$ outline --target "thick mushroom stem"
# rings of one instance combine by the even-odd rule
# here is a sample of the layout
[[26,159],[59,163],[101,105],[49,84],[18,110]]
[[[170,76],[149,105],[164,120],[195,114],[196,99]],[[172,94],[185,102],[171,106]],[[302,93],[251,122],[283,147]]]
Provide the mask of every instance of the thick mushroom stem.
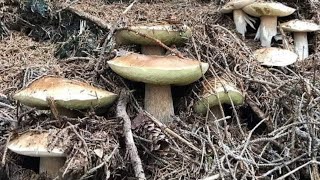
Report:
[[255,20],[247,15],[243,10],[239,9],[237,10],[233,10],[233,14],[234,24],[235,22],[237,32],[238,32],[244,37],[247,30],[246,26],[247,26],[248,23],[254,30],[255,28],[253,24],[255,21]]
[[271,43],[272,37],[276,35],[277,33],[277,16],[260,16],[261,22],[256,34],[255,39],[255,40],[260,39],[262,47],[271,47]]
[[39,173],[45,173],[51,177],[53,178],[59,175],[59,169],[63,166],[65,162],[65,158],[63,157],[40,157],[40,160]]
[[299,56],[299,60],[302,60],[308,57],[309,55],[309,50],[308,46],[307,33],[305,32],[294,32],[294,41],[295,51]]
[[[172,119],[171,115],[174,115],[174,111],[173,104],[171,89],[170,85],[161,85],[145,84],[145,99],[144,104],[145,110],[151,114],[163,123],[169,123]],[[141,48],[141,52],[146,55],[162,55],[165,53],[165,49],[159,46],[142,46]]]
[[156,118],[162,122],[165,123],[169,123],[173,117],[170,116],[174,115],[173,101],[172,98],[171,89],[170,85],[166,85],[164,86],[158,85],[146,84],[145,87],[145,110],[151,114]]

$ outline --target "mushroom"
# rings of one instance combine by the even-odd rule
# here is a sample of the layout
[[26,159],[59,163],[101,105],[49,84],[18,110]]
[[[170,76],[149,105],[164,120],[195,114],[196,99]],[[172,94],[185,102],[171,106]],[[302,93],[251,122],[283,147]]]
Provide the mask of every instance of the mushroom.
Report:
[[319,31],[320,29],[320,25],[319,25],[315,23],[302,20],[295,19],[279,25],[285,31],[289,32],[293,32],[294,38],[294,44],[296,53],[299,55],[299,59],[302,60],[308,57],[309,55],[308,41],[307,37],[307,33],[310,32]]
[[296,9],[286,6],[281,3],[275,2],[256,2],[244,7],[243,11],[250,15],[257,17],[260,17],[261,22],[256,34],[255,39],[255,40],[260,39],[261,43],[262,46],[266,47],[270,47],[272,38],[274,36],[277,34],[277,17],[280,17],[287,16],[293,13]]
[[39,133],[33,132],[27,132],[15,138],[8,143],[8,149],[18,154],[26,156],[36,157],[40,157],[39,173],[47,173],[50,177],[54,177],[58,176],[60,168],[64,166],[65,160],[65,156],[66,156],[61,148],[56,148],[56,147],[51,150],[49,150],[48,146],[49,142],[48,138],[49,134],[48,132]]
[[298,59],[298,55],[295,53],[291,51],[283,49],[272,47],[268,47],[270,48],[262,48],[254,51],[253,54],[257,61],[261,63],[261,65],[270,66],[286,66],[295,63]]
[[214,118],[212,114],[218,119],[224,118],[223,117],[221,110],[220,111],[219,100],[222,106],[222,104],[227,104],[231,105],[232,103],[235,105],[242,105],[244,102],[244,96],[236,87],[233,83],[225,81],[225,80],[214,78],[213,78],[204,83],[204,87],[201,93],[200,98],[195,104],[194,107],[195,112],[202,115],[207,113],[210,108],[211,113],[213,114],[209,113],[209,120],[214,120]]
[[44,76],[36,80],[31,83],[25,88],[16,93],[13,98],[19,101],[23,104],[31,107],[35,107],[39,109],[49,109],[50,105],[49,106],[48,98],[52,98],[57,106],[57,107],[61,113],[68,112],[68,110],[78,110],[87,109],[93,107],[103,107],[109,105],[115,101],[118,95],[102,89],[94,87],[86,83],[74,80],[71,80],[59,77],[48,76]]
[[119,75],[127,79],[134,81],[146,83],[145,102],[145,109],[163,123],[167,123],[171,121],[171,115],[174,115],[173,104],[170,85],[176,85],[178,86],[187,85],[196,81],[201,78],[204,73],[208,70],[208,64],[186,58],[182,59],[176,56],[168,55],[169,56],[148,55],[144,55],[133,53],[126,56],[118,57],[112,60],[108,61],[110,68]]
[[[188,26],[184,25],[177,24],[159,23],[151,23],[147,24],[128,27],[131,29],[140,33],[161,41],[164,44],[168,46],[175,45],[180,45],[186,42],[191,35],[191,30]],[[132,44],[141,45],[141,53],[148,55],[162,55],[165,53],[165,49],[158,45],[155,41],[129,30],[125,28],[126,29],[120,29],[116,31],[115,35],[116,43],[119,45],[128,45]]]
[[255,24],[255,20],[247,15],[242,9],[244,7],[250,4],[255,2],[257,0],[234,0],[229,2],[222,7],[220,11],[223,13],[229,13],[233,12],[233,16],[234,22],[236,26],[236,30],[244,37],[247,30],[246,27],[248,23],[254,30],[255,28],[253,24],[254,22]]

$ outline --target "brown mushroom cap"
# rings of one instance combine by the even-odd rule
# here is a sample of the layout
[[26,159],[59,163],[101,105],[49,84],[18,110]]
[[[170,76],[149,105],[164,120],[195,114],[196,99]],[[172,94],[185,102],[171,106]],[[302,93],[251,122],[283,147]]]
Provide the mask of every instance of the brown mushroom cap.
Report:
[[295,63],[298,59],[298,55],[295,53],[291,51],[283,49],[272,47],[268,47],[270,48],[262,48],[255,51],[254,52],[253,54],[256,59],[263,65],[270,66],[286,66]]
[[97,88],[85,83],[78,81],[57,77],[45,76],[41,78],[34,81],[25,88],[16,93],[13,98],[28,106],[35,107],[42,109],[48,109],[49,105],[46,98],[52,98],[56,104],[62,107],[69,109],[86,109],[92,107],[102,107],[110,104],[116,100],[117,95],[102,89]]
[[17,137],[10,141],[8,145],[8,149],[18,154],[35,157],[64,157],[66,156],[61,148],[54,148],[53,149],[49,151],[48,144],[49,144],[49,140],[48,139],[49,133],[45,132],[46,133],[27,132]]
[[[163,43],[170,46],[171,45],[180,45],[186,42],[189,37],[191,37],[191,30],[188,26],[181,24],[156,23],[151,23],[153,24],[145,24],[133,26],[129,27],[129,28],[153,38],[160,40]],[[125,28],[124,29],[120,29],[116,31],[115,35],[116,43],[120,45],[127,45],[131,44],[144,45],[157,45],[159,44],[150,39],[142,36]]]
[[255,2],[244,7],[243,10],[244,11],[248,14],[252,16],[258,17],[263,16],[276,16],[280,17],[287,16],[293,13],[296,9],[289,7],[281,3],[277,2]]
[[242,105],[244,102],[244,95],[239,91],[235,85],[230,82],[227,82],[221,79],[212,78],[214,79],[209,79],[209,81],[205,83],[202,91],[200,97],[201,95],[200,100],[199,100],[195,103],[194,108],[195,112],[201,114],[205,114],[207,111],[207,109],[219,105],[219,101],[223,104],[231,104],[229,97],[229,95],[234,105]]
[[186,85],[191,83],[201,78],[203,74],[207,71],[208,67],[208,63],[203,63],[195,60],[187,59],[183,59],[176,56],[171,56],[142,55],[140,54],[133,53],[126,56],[119,57],[107,62],[112,70],[121,76],[125,78],[133,81],[142,82],[149,84],[162,85]]
[[281,28],[285,31],[290,32],[308,32],[319,31],[320,29],[320,25],[319,25],[315,23],[303,20],[295,19],[284,23],[280,24]]

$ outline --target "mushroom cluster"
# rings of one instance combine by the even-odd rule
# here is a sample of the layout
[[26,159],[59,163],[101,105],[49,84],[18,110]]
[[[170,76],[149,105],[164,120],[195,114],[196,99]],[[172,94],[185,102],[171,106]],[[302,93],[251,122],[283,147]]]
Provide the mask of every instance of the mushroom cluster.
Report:
[[[294,19],[284,23],[281,23],[278,27],[278,17],[288,16],[294,13],[296,9],[287,6],[279,2],[269,2],[250,0],[232,0],[221,8],[221,13],[228,13],[233,12],[233,16],[237,31],[243,36],[245,36],[247,23],[254,29],[255,29],[253,24],[255,21],[251,16],[260,18],[260,24],[258,29],[256,33],[255,40],[259,39],[263,48],[254,52],[255,56],[259,62],[262,62],[262,65],[271,66],[286,66],[294,63],[298,60],[302,60],[308,57],[309,53],[308,43],[307,36],[307,32],[312,32],[320,30],[320,26],[310,21]],[[289,51],[285,51],[279,48],[271,47],[272,38],[278,34],[277,28],[281,28],[287,32],[293,32],[294,36],[294,51],[298,56],[298,58],[294,59],[295,56]],[[268,58],[264,58],[266,62],[261,58],[262,54],[268,54]],[[281,54],[282,57],[288,56],[288,58],[282,58],[276,56]]]
[[[77,111],[82,110],[107,107],[113,103],[117,98],[118,95],[108,91],[95,87],[83,82],[52,76],[44,76],[35,80],[14,95],[13,98],[17,100],[24,105],[42,110],[51,109],[51,102],[54,102],[54,108],[60,117],[60,115],[71,117],[78,116]],[[40,157],[39,173],[46,173],[48,176],[53,178],[59,176],[59,170],[64,164],[66,154],[64,153],[63,149],[54,147],[51,149],[48,147],[49,143],[49,132],[36,133],[36,132],[29,131],[12,139],[8,144],[8,149],[18,154],[26,156],[36,157]]]
[[[115,35],[116,41],[119,45],[126,44],[131,44],[140,45],[142,54],[130,53],[126,56],[118,57],[112,60],[108,61],[109,66],[114,72],[123,77],[132,81],[141,82],[145,83],[145,94],[144,109],[165,124],[171,122],[174,111],[171,89],[171,85],[181,86],[190,84],[201,78],[208,69],[209,65],[199,61],[187,58],[182,58],[175,55],[165,55],[166,50],[153,40],[156,39],[168,46],[179,46],[184,44],[191,35],[191,30],[188,26],[176,24],[159,23],[157,24],[150,24],[134,26],[127,29],[121,29],[117,31]],[[130,31],[131,29],[135,31]]]

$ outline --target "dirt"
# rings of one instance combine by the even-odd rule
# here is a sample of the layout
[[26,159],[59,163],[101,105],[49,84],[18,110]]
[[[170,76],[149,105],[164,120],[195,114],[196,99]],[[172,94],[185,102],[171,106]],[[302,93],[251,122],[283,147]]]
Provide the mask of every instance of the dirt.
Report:
[[[2,160],[0,179],[50,179],[44,175],[37,175],[38,168],[37,159],[30,159],[13,153],[6,149],[6,142],[19,133],[29,130],[36,131],[58,130],[50,138],[52,148],[56,145],[63,146],[68,155],[65,165],[61,170],[62,179],[77,179],[88,177],[92,179],[133,179],[135,175],[125,144],[122,129],[122,120],[116,117],[116,103],[110,107],[95,110],[81,111],[82,116],[78,118],[61,117],[57,119],[50,111],[40,111],[20,104],[12,98],[13,94],[38,77],[46,75],[54,75],[82,81],[118,94],[123,89],[132,90],[127,111],[130,118],[135,122],[144,121],[133,125],[148,124],[133,130],[134,137],[147,179],[198,179],[216,175],[228,179],[279,178],[284,175],[294,179],[304,178],[308,179],[317,178],[319,173],[315,164],[319,164],[318,144],[319,140],[320,78],[319,64],[320,50],[319,32],[309,34],[311,55],[306,61],[296,63],[285,68],[265,67],[256,62],[251,52],[261,47],[259,41],[254,41],[255,29],[249,28],[245,38],[241,37],[235,30],[232,14],[220,14],[219,9],[225,1],[169,0],[157,1],[148,0],[136,2],[124,15],[123,13],[132,1],[79,0],[74,2],[33,0],[24,1],[6,0],[0,3],[0,96],[0,116],[0,153]],[[121,78],[110,69],[106,62],[115,57],[116,51],[140,51],[139,46],[118,46],[107,36],[114,30],[132,25],[163,21],[173,23],[183,23],[193,28],[193,35],[185,45],[177,48],[183,56],[209,63],[210,68],[203,78],[189,86],[173,86],[172,90],[176,117],[168,127],[183,139],[201,149],[201,153],[195,151],[180,139],[169,134],[139,112],[139,108],[143,107],[144,85]],[[208,122],[207,116],[197,115],[192,108],[197,100],[205,82],[216,76],[234,83],[246,96],[245,102],[242,106],[223,105],[226,119],[218,123]],[[320,3],[309,0],[289,1],[280,1],[298,11],[287,17],[282,17],[277,20],[283,22],[293,19],[310,19],[320,24]],[[165,140],[166,150],[161,152],[152,150],[159,145],[151,139],[161,134],[161,142]],[[99,18],[109,29],[101,28],[101,24],[88,20],[93,17]],[[272,40],[272,46],[286,48],[282,41]],[[292,47],[293,41],[288,32],[285,37]],[[74,9],[87,14],[90,18],[77,14]],[[256,29],[260,22],[256,17]]]

